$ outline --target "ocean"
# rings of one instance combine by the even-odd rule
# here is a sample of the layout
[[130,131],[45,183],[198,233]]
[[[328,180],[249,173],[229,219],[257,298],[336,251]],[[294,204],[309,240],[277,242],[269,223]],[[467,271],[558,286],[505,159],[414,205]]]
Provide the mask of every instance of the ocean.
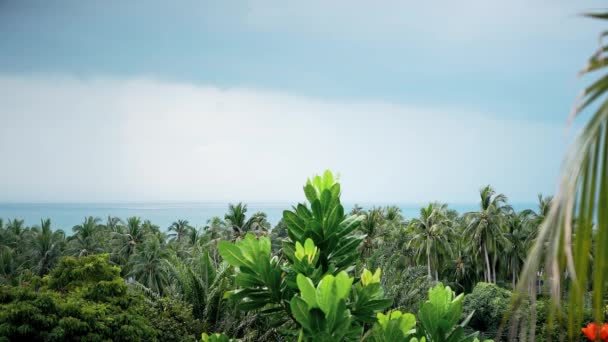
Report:
[[[73,226],[81,223],[88,216],[100,217],[104,223],[108,216],[115,216],[125,220],[129,217],[135,216],[147,219],[158,225],[163,229],[167,229],[173,222],[179,219],[188,220],[194,227],[204,227],[209,219],[215,216],[223,218],[228,208],[228,204],[224,203],[152,203],[147,203],[6,203],[0,203],[0,216],[6,224],[8,219],[17,219],[24,220],[27,226],[39,225],[42,219],[50,218],[54,229],[63,229],[66,233],[70,233]],[[283,211],[290,209],[296,203],[248,203],[248,216],[260,210],[266,213],[269,221],[273,226],[281,219]],[[408,219],[418,216],[420,209],[423,205],[411,204],[370,203],[359,205],[366,209],[376,206],[396,205],[401,208],[403,216]],[[477,210],[480,204],[455,204],[448,207],[462,213]],[[517,210],[530,208],[536,210],[536,204],[517,204],[512,206]],[[346,213],[350,211],[355,204],[344,203]]]

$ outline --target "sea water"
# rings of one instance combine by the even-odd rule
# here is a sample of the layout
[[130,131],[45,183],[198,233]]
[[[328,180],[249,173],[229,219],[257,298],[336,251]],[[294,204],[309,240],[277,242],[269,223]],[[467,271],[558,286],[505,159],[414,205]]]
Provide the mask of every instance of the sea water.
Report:
[[[173,222],[179,219],[188,220],[190,224],[196,227],[204,227],[211,218],[217,216],[223,219],[228,210],[228,204],[224,203],[148,203],[0,203],[0,216],[6,224],[8,219],[15,219],[24,220],[26,226],[40,225],[40,220],[50,218],[54,229],[62,229],[67,233],[71,232],[72,227],[82,223],[87,216],[99,217],[104,223],[108,216],[118,217],[126,221],[126,218],[136,216],[144,220],[148,220],[166,230]],[[281,219],[283,211],[291,209],[295,203],[248,203],[247,216],[259,211],[266,213],[268,220],[273,226]],[[407,219],[418,217],[422,204],[376,203],[359,204],[365,209],[377,206],[395,205],[399,207],[403,216]],[[448,207],[462,213],[478,210],[480,204],[453,204]],[[536,209],[536,204],[518,204],[512,206],[517,210],[528,209]],[[345,211],[349,212],[355,204],[351,203],[344,203]]]

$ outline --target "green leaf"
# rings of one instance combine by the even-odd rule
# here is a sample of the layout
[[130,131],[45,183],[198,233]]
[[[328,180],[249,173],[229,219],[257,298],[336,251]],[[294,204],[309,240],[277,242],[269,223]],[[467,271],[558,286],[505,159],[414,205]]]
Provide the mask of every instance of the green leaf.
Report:
[[323,175],[323,189],[330,189],[335,182],[332,172],[330,170],[326,170]]
[[301,293],[302,298],[308,305],[310,309],[318,307],[316,300],[316,291],[313,284],[312,280],[308,278],[301,274],[297,274],[297,284],[299,289]]
[[337,303],[338,298],[335,284],[335,277],[332,275],[326,275],[319,283],[317,287],[316,294],[316,300],[317,304],[322,311],[327,315],[329,314],[331,310]]
[[235,245],[227,241],[220,241],[218,245],[218,250],[223,259],[231,265],[236,267],[245,266],[249,264],[247,260],[243,255],[240,249]]
[[309,316],[309,311],[307,303],[301,298],[296,296],[291,299],[290,304],[290,308],[293,316],[300,325],[306,329],[311,330]]
[[353,282],[353,278],[349,277],[347,273],[343,271],[342,270],[335,278],[334,285],[336,288],[336,293],[338,298],[341,299],[345,299],[348,295],[350,291]]
[[307,199],[310,203],[318,199],[317,196],[317,192],[313,185],[309,183],[307,183],[304,187],[304,192]]

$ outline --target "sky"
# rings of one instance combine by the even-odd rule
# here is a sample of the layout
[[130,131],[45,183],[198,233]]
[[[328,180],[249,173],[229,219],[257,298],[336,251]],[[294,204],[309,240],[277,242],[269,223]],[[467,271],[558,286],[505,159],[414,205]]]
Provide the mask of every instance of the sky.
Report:
[[436,200],[451,203],[476,203],[480,186],[490,184],[516,202],[534,202],[539,192],[549,194],[555,191],[561,158],[578,125],[567,128],[567,120],[575,98],[587,81],[577,78],[577,72],[596,47],[601,25],[578,14],[604,5],[598,1],[534,0],[393,1],[331,0],[115,1],[28,1],[0,0],[0,202],[250,201],[273,202],[300,200],[305,179],[326,169],[339,173],[346,202],[419,203]]

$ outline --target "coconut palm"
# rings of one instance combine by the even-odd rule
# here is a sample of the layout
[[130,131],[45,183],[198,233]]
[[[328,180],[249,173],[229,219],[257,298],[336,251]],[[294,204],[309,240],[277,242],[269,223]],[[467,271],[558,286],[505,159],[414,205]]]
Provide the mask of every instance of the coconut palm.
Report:
[[180,242],[187,236],[190,231],[194,229],[191,225],[190,227],[188,220],[177,220],[171,224],[168,229],[171,233],[169,235],[170,238],[175,241]]
[[6,285],[11,284],[14,277],[18,275],[20,268],[15,258],[14,253],[12,249],[6,246],[0,246],[0,284]]
[[114,252],[113,256],[117,261],[121,265],[125,268],[129,267],[128,260],[136,251],[138,245],[142,243],[146,235],[146,231],[141,223],[141,219],[138,217],[129,217],[127,220],[126,226],[120,231],[114,233],[112,240]]
[[233,230],[235,235],[239,236],[246,222],[247,204],[239,203],[235,205],[229,203],[228,213],[226,213],[224,219],[227,223]]
[[160,233],[160,228],[158,225],[154,224],[149,220],[144,220],[143,224],[141,225],[144,231],[147,233],[157,234]]
[[169,255],[168,251],[162,247],[157,238],[148,238],[142,245],[138,247],[137,253],[130,260],[130,270],[128,276],[133,278],[149,289],[159,294],[164,294],[164,289],[168,282],[166,262]]
[[418,258],[426,257],[427,269],[429,278],[432,278],[433,270],[432,272],[433,264],[435,268],[434,273],[436,282],[438,279],[438,271],[439,259],[442,254],[451,254],[450,238],[452,234],[451,222],[446,216],[447,204],[432,203],[420,209],[420,217],[414,219],[410,222],[409,229],[413,235],[407,247],[413,247]]
[[97,217],[90,216],[85,218],[82,224],[74,226],[72,230],[74,234],[68,239],[68,250],[70,255],[81,257],[102,252],[102,247],[98,239],[98,235],[103,227],[100,225],[101,219]]
[[50,218],[45,220],[41,220],[40,226],[36,226],[31,229],[27,241],[27,250],[26,254],[34,273],[40,276],[47,274],[60,258],[65,244],[65,233],[61,230],[52,231]]
[[208,239],[212,241],[218,239],[228,239],[230,234],[228,224],[219,217],[215,216],[207,221],[207,225],[204,228],[205,234],[208,235]]
[[248,231],[265,232],[270,229],[270,224],[267,220],[266,214],[262,212],[257,212],[253,214],[251,218],[247,219],[246,215],[247,209],[247,204],[239,203],[235,205],[229,203],[228,213],[226,213],[224,219],[229,226],[232,227],[235,237],[238,238]]
[[27,230],[24,224],[24,220],[13,219],[9,219],[5,228],[5,235],[3,239],[2,244],[11,248],[18,248],[22,245],[20,243],[22,239],[24,232]]
[[[608,222],[608,160],[608,74],[605,69],[608,64],[608,45],[601,39],[607,35],[602,31],[599,46],[582,71],[580,75],[597,74],[597,79],[584,89],[573,111],[573,120],[581,113],[588,113],[588,120],[566,154],[561,174],[559,189],[540,228],[536,242],[528,257],[519,285],[520,291],[525,292],[530,284],[534,284],[536,273],[540,266],[541,260],[545,260],[554,307],[558,309],[562,294],[562,283],[565,279],[572,283],[568,287],[569,309],[569,327],[570,339],[577,334],[582,321],[584,297],[589,281],[592,285],[593,307],[596,321],[602,322],[608,273]],[[585,15],[600,20],[608,20],[608,10]],[[595,251],[593,262],[588,257],[590,251]],[[593,238],[595,233],[597,237],[594,245]],[[591,278],[590,273],[591,268],[593,273]]]
[[378,238],[383,235],[383,226],[385,222],[384,214],[384,210],[381,208],[373,208],[368,211],[365,215],[364,213],[365,217],[361,224],[359,228],[366,236],[361,246],[362,255],[369,257],[371,254],[375,246],[379,243]]
[[512,286],[515,288],[520,273],[530,246],[530,238],[533,230],[529,211],[523,211],[519,213],[512,212],[507,215],[505,222],[505,236],[509,242],[508,247],[504,249],[502,254],[507,271],[511,273]]
[[256,232],[258,233],[267,232],[271,227],[270,223],[267,220],[267,214],[263,212],[256,212],[246,222],[243,230],[246,232]]
[[480,190],[480,210],[476,212],[472,212],[465,214],[467,221],[467,225],[463,233],[476,244],[476,253],[482,253],[486,267],[485,272],[485,281],[491,283],[496,283],[496,272],[497,256],[500,246],[509,245],[505,235],[504,226],[505,215],[513,209],[508,205],[506,196],[502,194],[497,194],[491,186],[487,185]]
[[120,218],[116,217],[108,216],[105,225],[106,230],[110,233],[121,233],[124,228],[124,223]]

